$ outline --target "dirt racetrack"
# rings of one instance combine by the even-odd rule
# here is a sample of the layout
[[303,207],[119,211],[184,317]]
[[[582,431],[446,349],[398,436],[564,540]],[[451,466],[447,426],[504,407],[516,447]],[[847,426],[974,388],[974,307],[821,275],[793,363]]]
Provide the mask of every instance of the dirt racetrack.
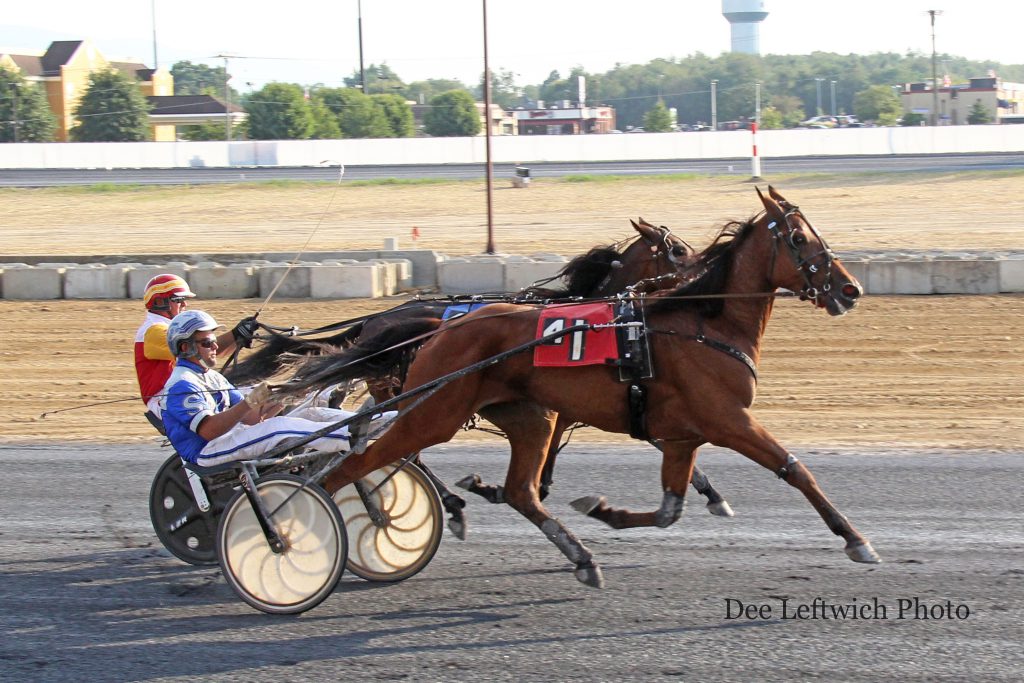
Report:
[[[769,325],[755,413],[784,444],[920,446],[1017,450],[1024,439],[1024,350],[1020,349],[1024,295],[949,297],[867,297],[851,314],[836,320],[793,300],[781,300]],[[418,246],[456,255],[481,252],[485,234],[482,182],[416,185],[267,185],[116,190],[4,190],[3,252],[8,255],[298,251],[308,239],[306,250],[379,247],[382,237],[398,236],[406,247],[412,226],[420,227]],[[135,392],[130,339],[142,318],[142,304],[132,301],[0,301],[0,410],[4,416],[0,440],[27,442],[54,440],[128,441],[154,438],[137,400],[128,400]],[[837,252],[874,249],[1019,250],[1024,206],[1020,174],[977,173],[956,175],[906,174],[773,178],[774,185],[806,211]],[[528,190],[495,192],[495,234],[498,250],[510,253],[554,252],[570,255],[629,236],[628,218],[642,216],[701,246],[724,220],[747,218],[759,208],[751,185],[733,178],[637,179],[596,182],[538,181]],[[396,305],[398,299],[367,301],[287,301],[274,299],[260,317],[270,323],[313,326]],[[261,300],[203,302],[202,306],[227,324],[257,310]],[[109,403],[39,418],[43,412],[99,402]],[[620,438],[589,432],[589,439]]]

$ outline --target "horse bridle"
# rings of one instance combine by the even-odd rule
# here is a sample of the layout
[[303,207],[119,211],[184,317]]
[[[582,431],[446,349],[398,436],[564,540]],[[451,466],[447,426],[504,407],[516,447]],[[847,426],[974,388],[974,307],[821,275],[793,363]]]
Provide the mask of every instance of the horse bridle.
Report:
[[[831,277],[832,265],[836,257],[823,238],[797,206],[787,203],[782,219],[786,232],[781,231],[777,220],[770,220],[767,227],[775,243],[771,267],[774,271],[775,257],[779,242],[785,246],[804,282],[804,287],[799,293],[800,299],[816,301],[820,294],[831,296]],[[805,242],[797,243],[795,236],[800,234],[791,219],[795,215],[799,216],[807,228],[821,245],[821,249],[805,258],[800,255],[800,245]],[[811,279],[823,268],[825,273],[824,281],[820,292]],[[824,263],[812,263],[820,256],[825,256]]]

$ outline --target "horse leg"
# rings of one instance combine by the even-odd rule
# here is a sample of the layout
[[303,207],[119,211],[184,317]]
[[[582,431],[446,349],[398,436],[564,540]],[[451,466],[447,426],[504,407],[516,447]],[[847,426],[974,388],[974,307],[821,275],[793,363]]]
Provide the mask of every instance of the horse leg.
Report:
[[[553,482],[553,471],[556,458],[559,451],[559,444],[561,437],[569,423],[559,416],[555,428],[541,475],[539,490],[539,497],[542,502],[547,497],[550,487]],[[474,473],[465,477],[457,482],[456,485],[480,496],[492,503],[505,503],[504,490],[502,486],[483,482],[480,476]]]
[[714,435],[706,434],[712,443],[735,450],[773,472],[787,483],[801,491],[822,518],[831,532],[847,541],[844,549],[851,561],[866,563],[880,563],[881,559],[865,536],[858,532],[827,498],[806,466],[785,450],[749,413],[745,413],[745,419],[722,420],[719,424],[724,430]]
[[[442,505],[449,515],[448,527],[459,540],[465,540],[467,523],[464,511],[467,502],[460,496],[451,491],[444,482],[433,473],[422,461],[421,457],[418,452],[413,461],[433,483],[441,498]],[[368,392],[375,401],[380,402],[392,398],[396,395],[396,388],[394,378],[386,377],[381,379],[367,381]]]
[[592,587],[603,587],[603,575],[592,554],[563,524],[543,507],[538,494],[540,475],[550,445],[557,414],[532,403],[519,402],[489,406],[485,416],[507,434],[512,452],[504,489],[506,502],[537,526],[545,535],[575,566],[574,575],[581,582]]
[[460,540],[465,540],[467,523],[464,511],[467,502],[460,496],[451,491],[442,480],[435,475],[423,462],[419,453],[413,461],[432,482],[440,495],[443,506],[450,516],[447,523],[450,530]]
[[[710,514],[717,516],[730,517],[735,515],[729,504],[717,491],[711,484],[708,478],[695,464],[693,468],[693,472],[691,484],[697,493],[705,497],[708,501],[706,506]],[[660,442],[653,440],[648,440],[657,450],[662,450]]]
[[651,512],[631,512],[625,509],[610,507],[604,496],[589,496],[572,501],[571,506],[579,512],[604,522],[613,528],[618,529],[646,526],[668,527],[679,519],[682,513],[685,493],[692,476],[698,447],[703,442],[695,441],[663,441],[660,448],[663,456],[661,476],[664,494],[662,503],[658,510]]

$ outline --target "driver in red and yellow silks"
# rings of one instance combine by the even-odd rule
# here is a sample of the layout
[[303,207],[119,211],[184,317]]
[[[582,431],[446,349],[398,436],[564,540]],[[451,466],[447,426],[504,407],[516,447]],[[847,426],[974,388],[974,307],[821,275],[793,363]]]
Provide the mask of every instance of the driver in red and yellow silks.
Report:
[[[160,424],[161,413],[159,396],[173,369],[175,358],[167,344],[167,331],[170,320],[184,310],[190,298],[196,297],[182,277],[172,274],[160,274],[150,279],[145,288],[143,302],[147,310],[147,315],[135,334],[134,351],[135,366],[141,397],[152,417]],[[220,335],[217,340],[222,351],[230,355],[237,343],[250,348],[257,327],[254,316],[242,320],[231,330]]]

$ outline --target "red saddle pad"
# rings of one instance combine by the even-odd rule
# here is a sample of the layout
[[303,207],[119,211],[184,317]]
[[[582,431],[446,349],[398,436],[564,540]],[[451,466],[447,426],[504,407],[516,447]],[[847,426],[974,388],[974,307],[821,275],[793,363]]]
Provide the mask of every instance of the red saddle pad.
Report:
[[[567,367],[598,364],[605,364],[607,360],[618,358],[617,338],[615,328],[604,328],[597,330],[578,330],[539,345],[535,348],[534,365],[538,367]],[[611,322],[615,318],[612,303],[597,303],[546,307],[539,318],[536,335],[537,339],[579,324],[603,324]]]

